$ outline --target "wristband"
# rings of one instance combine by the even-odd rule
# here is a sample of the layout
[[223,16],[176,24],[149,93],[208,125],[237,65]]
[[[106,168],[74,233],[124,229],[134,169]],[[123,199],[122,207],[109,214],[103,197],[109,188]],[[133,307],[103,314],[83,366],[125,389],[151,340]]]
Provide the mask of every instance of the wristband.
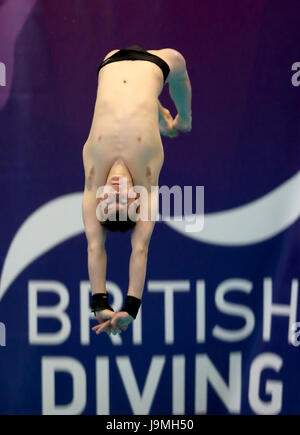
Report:
[[135,297],[126,295],[126,298],[125,303],[123,307],[120,311],[125,311],[135,319],[139,310],[141,304],[141,300]]
[[92,312],[96,315],[97,312],[107,309],[113,311],[114,311],[112,307],[109,305],[108,298],[108,293],[97,293],[93,295],[92,296],[92,302],[90,307]]

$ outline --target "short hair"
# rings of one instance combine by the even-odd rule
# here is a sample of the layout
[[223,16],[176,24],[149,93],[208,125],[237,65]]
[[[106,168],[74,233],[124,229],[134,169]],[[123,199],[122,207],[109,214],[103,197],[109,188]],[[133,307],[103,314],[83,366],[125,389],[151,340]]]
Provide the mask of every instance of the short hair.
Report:
[[119,220],[119,212],[117,209],[116,214],[116,220],[111,220],[107,219],[104,221],[100,221],[100,224],[108,230],[114,232],[118,232],[116,231],[122,232],[126,232],[135,227],[136,223],[136,222],[128,218],[124,221]]

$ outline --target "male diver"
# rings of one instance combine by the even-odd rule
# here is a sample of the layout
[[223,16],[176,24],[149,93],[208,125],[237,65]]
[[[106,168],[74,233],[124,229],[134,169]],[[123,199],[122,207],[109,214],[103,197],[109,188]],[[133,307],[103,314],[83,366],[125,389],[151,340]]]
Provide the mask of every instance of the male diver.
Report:
[[[160,173],[164,160],[164,152],[160,134],[170,137],[176,137],[179,132],[190,132],[192,122],[191,99],[191,85],[183,55],[175,49],[146,50],[136,45],[109,52],[103,60],[98,70],[98,88],[94,114],[89,136],[83,148],[83,159],[85,178],[82,212],[88,248],[88,270],[92,293],[91,309],[97,318],[99,324],[92,328],[98,335],[102,331],[115,334],[125,330],[136,317],[140,306],[145,282],[148,249],[155,222],[148,213],[148,219],[131,220],[128,211],[130,206],[140,206],[139,195],[132,196],[128,193],[136,186],[143,186],[147,191],[146,205],[154,214],[157,209],[157,191],[150,186],[158,186]],[[106,273],[107,257],[105,247],[106,231],[126,231],[132,228],[131,239],[131,253],[129,267],[129,283],[127,297],[121,311],[115,313],[109,303],[106,288]],[[174,120],[168,110],[162,106],[158,99],[165,83],[169,83],[169,92],[178,112]],[[98,195],[100,186],[102,195]],[[113,214],[115,219],[109,219]]]

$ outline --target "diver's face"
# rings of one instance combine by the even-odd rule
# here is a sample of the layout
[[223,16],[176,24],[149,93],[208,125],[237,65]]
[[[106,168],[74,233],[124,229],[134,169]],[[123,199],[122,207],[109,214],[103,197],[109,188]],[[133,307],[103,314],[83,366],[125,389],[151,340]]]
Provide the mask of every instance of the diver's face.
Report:
[[116,194],[126,194],[127,189],[127,193],[133,186],[132,179],[129,177],[122,175],[112,175],[108,180],[106,185],[112,187]]
[[124,216],[124,220],[128,215],[128,209],[133,202],[137,199],[137,194],[135,194],[132,188],[133,184],[132,179],[123,175],[113,175],[108,178],[107,182],[103,189],[99,203],[101,206],[102,213],[101,214],[103,218],[105,217],[108,219],[113,215],[118,212]]

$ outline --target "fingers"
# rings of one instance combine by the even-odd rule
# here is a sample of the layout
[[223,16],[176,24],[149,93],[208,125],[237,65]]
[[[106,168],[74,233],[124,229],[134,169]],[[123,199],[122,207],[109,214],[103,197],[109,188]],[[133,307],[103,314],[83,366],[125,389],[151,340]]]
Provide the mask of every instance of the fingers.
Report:
[[116,335],[121,333],[122,332],[121,329],[116,329],[114,330],[113,328],[112,333],[114,335]]
[[124,312],[118,312],[114,317],[111,322],[111,325],[113,329],[119,329],[123,326],[125,326],[129,323],[125,321],[128,316],[128,314]]
[[110,319],[106,321],[93,327],[92,328],[93,331],[98,335],[103,332],[105,332],[109,335],[112,333],[114,335],[121,333],[122,331],[127,329],[127,325],[126,327],[121,327],[121,330],[119,326],[112,327],[111,322],[111,321]]
[[91,329],[95,331],[97,335],[101,333],[109,324],[111,321],[110,319],[106,321],[98,325],[97,325]]
[[160,133],[165,136],[172,137],[170,138],[177,137],[179,133],[178,129],[177,129],[173,119],[172,120],[172,116],[171,119],[163,124],[164,125],[160,125]]
[[94,331],[98,329],[101,325],[101,328],[104,324],[105,328],[110,324],[111,320],[112,319],[108,319],[105,321],[98,322],[100,323],[92,327],[92,331],[93,329]]
[[109,335],[112,333],[114,335],[120,334],[121,332],[126,330],[128,329],[128,325],[131,321],[127,318],[131,316],[129,316],[122,312],[123,313],[118,313],[116,314],[112,317],[105,321],[101,321],[99,324],[92,327],[92,330],[98,335],[104,331],[105,332]]
[[111,334],[111,330],[110,326],[106,327],[105,327],[103,331],[107,333],[109,336]]
[[175,128],[174,128],[170,130],[166,133],[166,136],[173,138],[173,137],[177,137],[179,133],[177,129]]

